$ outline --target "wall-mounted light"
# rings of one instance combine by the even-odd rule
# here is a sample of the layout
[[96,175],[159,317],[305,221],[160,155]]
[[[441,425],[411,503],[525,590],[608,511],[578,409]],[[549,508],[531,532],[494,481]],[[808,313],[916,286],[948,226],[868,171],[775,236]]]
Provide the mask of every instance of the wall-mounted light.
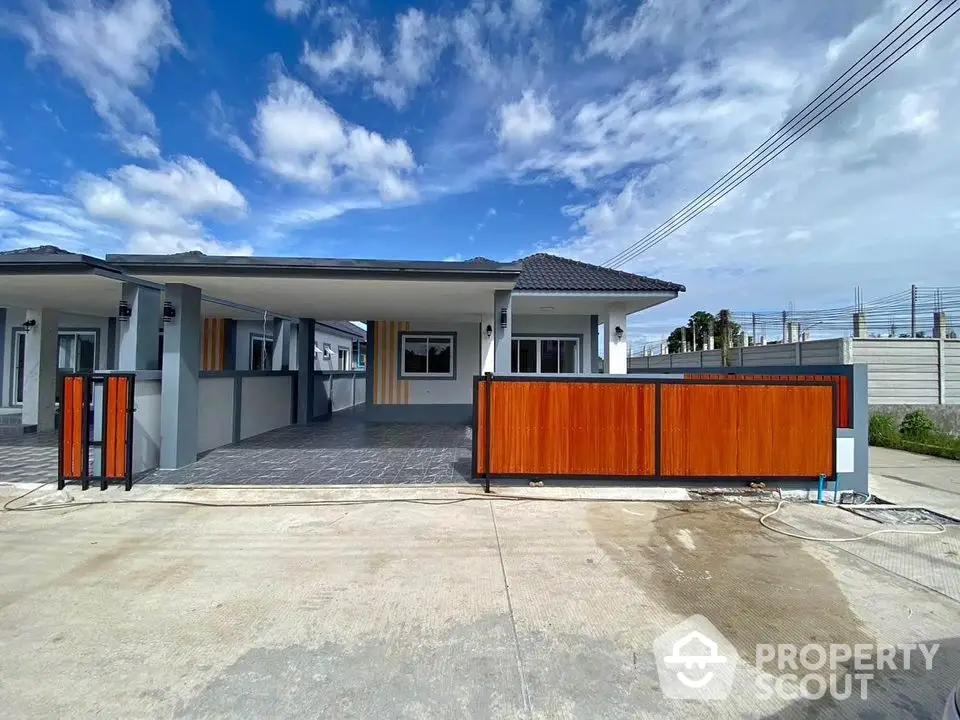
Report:
[[120,322],[126,322],[130,319],[132,312],[131,308],[128,302],[122,299],[119,303],[117,310],[117,317]]
[[493,328],[491,324],[488,324],[485,329],[485,334],[487,338],[491,337],[493,333]]
[[163,305],[162,312],[162,319],[164,323],[172,322],[176,317],[176,310],[172,303],[166,300]]
[[37,325],[37,319],[31,318],[26,320],[25,320],[22,326],[24,330],[29,331]]
[[508,326],[508,312],[506,308],[500,308],[500,326],[502,330],[506,330]]
[[618,340],[622,340],[624,332],[623,328],[619,326],[616,326],[614,331],[616,336]]

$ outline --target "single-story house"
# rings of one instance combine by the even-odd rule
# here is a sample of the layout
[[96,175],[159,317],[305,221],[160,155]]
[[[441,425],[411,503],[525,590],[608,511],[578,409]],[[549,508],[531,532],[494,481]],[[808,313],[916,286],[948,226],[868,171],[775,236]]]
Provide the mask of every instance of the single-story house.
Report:
[[[0,355],[3,359],[3,388],[0,406],[22,407],[22,424],[44,431],[54,428],[57,370],[100,370],[135,371],[138,382],[157,382],[161,467],[177,467],[195,460],[198,448],[198,404],[203,404],[203,381],[221,373],[278,373],[291,388],[272,423],[308,422],[317,416],[315,375],[365,367],[364,417],[371,422],[468,422],[473,414],[473,378],[482,373],[585,374],[600,372],[600,325],[604,326],[604,369],[609,374],[627,373],[628,316],[677,297],[685,288],[678,284],[541,253],[508,264],[481,258],[458,262],[207,256],[195,252],[176,255],[108,255],[105,260],[46,248],[0,254]],[[257,395],[266,403],[279,395],[275,388]],[[311,344],[296,342],[305,330],[315,341]],[[365,331],[349,320],[365,321]]]

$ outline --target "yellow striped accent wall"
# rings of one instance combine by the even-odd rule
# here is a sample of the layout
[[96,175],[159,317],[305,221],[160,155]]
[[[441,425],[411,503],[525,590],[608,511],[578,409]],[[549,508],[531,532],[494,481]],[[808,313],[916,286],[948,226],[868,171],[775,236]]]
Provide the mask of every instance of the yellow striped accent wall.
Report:
[[378,404],[410,404],[410,381],[399,379],[398,374],[397,361],[400,340],[399,333],[410,330],[410,323],[406,321],[375,321],[373,366],[374,384],[373,403]]
[[204,318],[201,349],[202,365],[202,371],[224,371],[225,360],[226,320],[222,318]]

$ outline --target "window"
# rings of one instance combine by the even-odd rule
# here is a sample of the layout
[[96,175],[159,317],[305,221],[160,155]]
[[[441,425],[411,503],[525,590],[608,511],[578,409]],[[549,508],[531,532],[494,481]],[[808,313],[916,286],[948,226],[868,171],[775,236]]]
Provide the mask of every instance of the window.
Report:
[[260,335],[250,335],[250,361],[249,365],[251,370],[272,370],[272,357],[274,345],[273,338]]
[[453,356],[455,344],[455,335],[422,335],[410,334],[401,336],[401,377],[425,377],[450,378],[454,377],[454,363]]
[[341,346],[338,346],[338,370],[351,370],[351,361],[350,348]]
[[62,371],[79,372],[95,370],[96,338],[96,333],[90,332],[61,332],[58,336],[58,369]]
[[333,355],[333,349],[331,343],[324,342],[322,345],[322,358],[331,358]]
[[579,338],[519,338],[515,337],[512,342],[511,365],[512,373],[579,373]]

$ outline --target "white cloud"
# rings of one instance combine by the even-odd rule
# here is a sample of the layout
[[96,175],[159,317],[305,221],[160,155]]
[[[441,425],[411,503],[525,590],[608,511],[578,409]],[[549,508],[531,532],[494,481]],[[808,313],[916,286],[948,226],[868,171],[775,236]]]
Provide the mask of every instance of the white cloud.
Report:
[[370,88],[377,96],[399,108],[405,107],[413,91],[428,82],[439,57],[449,42],[446,21],[439,17],[428,16],[418,9],[413,8],[395,17],[392,49],[389,54],[381,50],[376,39],[370,32],[363,30],[354,19],[338,20],[339,37],[323,51],[307,44],[300,60],[311,69],[318,80],[327,84],[356,79],[370,83]]
[[248,256],[253,254],[253,248],[249,243],[231,244],[225,244],[213,239],[195,236],[191,234],[179,235],[172,233],[159,233],[147,231],[133,233],[126,250],[131,253],[162,254],[170,254],[198,250],[208,255],[219,256]]
[[[153,243],[151,252],[169,252],[217,247],[225,253],[230,249],[209,236],[200,218],[209,215],[221,216],[228,219],[244,215],[247,210],[246,200],[232,183],[222,178],[200,161],[190,157],[182,157],[163,163],[156,169],[149,169],[129,164],[112,172],[106,177],[82,175],[76,183],[75,195],[81,206],[94,221],[123,228],[129,232],[130,246],[141,250]],[[234,246],[234,251],[244,254],[249,245]]]
[[530,24],[539,20],[544,9],[542,0],[512,0],[512,14],[520,24]]
[[248,144],[239,134],[228,118],[226,110],[218,93],[214,91],[208,96],[207,105],[208,124],[207,129],[210,136],[223,142],[245,160],[252,163],[256,157]]
[[[840,111],[708,211],[624,268],[686,284],[689,292],[679,300],[637,317],[641,334],[655,338],[698,309],[768,309],[788,306],[825,307],[849,303],[853,285],[860,284],[872,297],[904,289],[914,282],[931,286],[957,284],[949,270],[960,265],[960,246],[950,240],[958,230],[954,199],[960,191],[960,141],[949,132],[943,119],[960,113],[960,80],[942,70],[960,62],[960,48],[946,27]],[[574,220],[570,238],[544,248],[599,264],[635,242],[700,193],[816,95],[890,28],[905,8],[895,4],[850,3],[840,10],[832,3],[772,8],[744,0],[717,4],[719,14],[691,10],[684,4],[649,3],[661,16],[644,15],[626,26],[634,40],[614,45],[607,36],[607,54],[625,58],[643,45],[659,47],[670,59],[656,74],[642,73],[613,94],[566,102],[551,143],[521,161],[526,174],[569,178],[592,198],[564,210]]]
[[503,105],[499,111],[499,126],[498,137],[501,144],[506,145],[528,145],[549,134],[554,129],[555,121],[549,102],[546,98],[538,98],[532,90],[525,90],[520,101]]
[[169,0],[122,0],[110,5],[88,0],[77,0],[72,5],[53,7],[42,1],[33,7],[29,15],[8,18],[6,24],[26,40],[35,59],[52,59],[65,75],[79,83],[123,150],[137,157],[158,157],[156,119],[138,94],[147,89],[165,51],[183,49],[172,20]]
[[268,6],[277,16],[287,18],[294,19],[307,12],[312,4],[312,0],[268,0]]
[[258,137],[261,159],[264,165],[279,176],[324,192],[329,191],[336,185],[375,189],[384,202],[395,202],[412,198],[417,192],[410,175],[416,168],[413,154],[406,142],[400,139],[387,140],[377,133],[347,122],[303,84],[281,74],[270,86],[267,95],[258,105],[254,128]]

